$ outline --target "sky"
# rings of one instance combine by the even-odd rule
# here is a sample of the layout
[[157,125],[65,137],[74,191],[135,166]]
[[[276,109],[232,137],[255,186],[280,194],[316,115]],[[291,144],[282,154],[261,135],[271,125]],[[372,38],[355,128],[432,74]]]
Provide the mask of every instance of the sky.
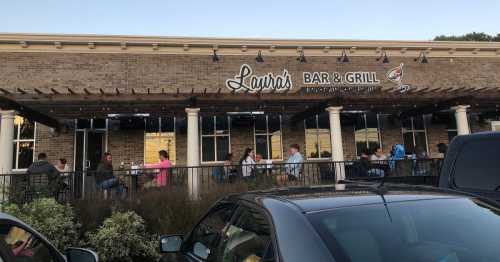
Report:
[[176,0],[44,0],[0,0],[0,33],[47,33],[168,36],[279,38],[346,39],[401,40],[431,40],[435,35],[450,34],[459,35],[473,31],[494,34],[500,33],[500,1],[496,0],[351,0],[287,0],[241,0],[237,1],[219,0]]

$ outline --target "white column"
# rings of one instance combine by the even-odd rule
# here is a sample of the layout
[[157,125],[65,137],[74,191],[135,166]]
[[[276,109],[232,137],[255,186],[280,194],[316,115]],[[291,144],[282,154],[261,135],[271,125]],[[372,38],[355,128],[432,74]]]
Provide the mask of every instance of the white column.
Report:
[[12,172],[13,154],[14,147],[13,145],[14,129],[14,125],[15,111],[0,111],[1,122],[0,125],[0,173],[8,173]]
[[329,107],[325,110],[329,112],[330,129],[331,143],[332,159],[335,163],[336,179],[339,180],[344,180],[345,178],[344,157],[342,139],[341,130],[340,113],[343,107],[339,106],[334,107]]
[[199,134],[199,114],[200,108],[186,108],[187,118],[187,166],[189,167],[188,174],[188,184],[189,192],[191,199],[198,199],[199,195],[199,185],[198,172],[197,168],[200,164]]
[[457,128],[457,134],[460,135],[465,135],[470,134],[470,130],[468,122],[467,113],[467,109],[471,106],[467,105],[460,105],[450,108],[455,111],[456,124]]

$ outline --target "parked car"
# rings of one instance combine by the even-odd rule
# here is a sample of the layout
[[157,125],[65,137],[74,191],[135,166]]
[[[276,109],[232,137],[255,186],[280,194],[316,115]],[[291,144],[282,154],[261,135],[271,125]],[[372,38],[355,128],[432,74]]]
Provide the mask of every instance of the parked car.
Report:
[[294,262],[313,261],[363,262],[400,261],[412,262],[443,261],[500,261],[500,205],[493,201],[464,193],[432,187],[401,185],[373,185],[352,183],[320,187],[292,188],[230,196],[219,201],[187,235],[173,235],[160,237],[160,249],[165,254],[164,261],[242,261],[246,262],[263,261],[269,262],[278,261]]
[[450,144],[442,167],[439,182],[439,187],[444,188],[448,188],[468,192],[487,197],[500,201],[500,132],[489,132],[455,137]]
[[0,262],[74,262],[98,262],[98,258],[97,254],[90,250],[78,248],[68,248],[64,255],[59,251],[42,235],[28,225],[16,218],[4,213],[0,213]]

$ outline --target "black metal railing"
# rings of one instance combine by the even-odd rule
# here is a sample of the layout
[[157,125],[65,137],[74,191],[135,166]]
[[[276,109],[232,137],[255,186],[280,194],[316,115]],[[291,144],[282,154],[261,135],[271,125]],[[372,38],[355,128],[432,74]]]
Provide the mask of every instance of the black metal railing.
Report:
[[336,183],[337,179],[343,179],[355,181],[375,181],[383,179],[389,182],[414,184],[437,185],[441,161],[437,159],[414,160],[413,159],[392,161],[368,161],[362,160],[335,162],[328,161],[308,162],[292,164],[281,163],[246,165],[205,165],[193,167],[177,166],[166,169],[122,169],[113,171],[114,180],[104,186],[98,174],[94,171],[62,173],[58,175],[17,173],[0,175],[0,202],[26,202],[38,197],[52,197],[61,202],[65,202],[85,198],[134,198],[143,192],[152,189],[164,190],[167,194],[170,187],[181,187],[194,196],[198,196],[202,194],[221,187],[229,187],[236,184],[245,186],[247,190],[294,186],[310,186]]

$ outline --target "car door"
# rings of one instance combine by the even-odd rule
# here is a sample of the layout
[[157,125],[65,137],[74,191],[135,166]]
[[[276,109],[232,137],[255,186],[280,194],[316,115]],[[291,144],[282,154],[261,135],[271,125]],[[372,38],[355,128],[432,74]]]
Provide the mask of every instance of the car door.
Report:
[[278,261],[275,250],[276,245],[272,233],[272,223],[262,208],[249,204],[247,205],[241,205],[237,210],[230,224],[224,233],[223,240],[219,248],[218,257],[218,261],[227,262],[271,262]]
[[18,223],[7,221],[0,221],[0,241],[2,248],[2,252],[0,254],[5,262],[50,262],[64,262],[65,260],[63,256],[41,236],[27,227]]
[[193,229],[190,234],[186,236],[181,248],[181,252],[171,255],[164,260],[168,261],[217,261],[217,248],[220,244],[223,233],[228,225],[237,206],[236,202],[224,201],[216,204]]

